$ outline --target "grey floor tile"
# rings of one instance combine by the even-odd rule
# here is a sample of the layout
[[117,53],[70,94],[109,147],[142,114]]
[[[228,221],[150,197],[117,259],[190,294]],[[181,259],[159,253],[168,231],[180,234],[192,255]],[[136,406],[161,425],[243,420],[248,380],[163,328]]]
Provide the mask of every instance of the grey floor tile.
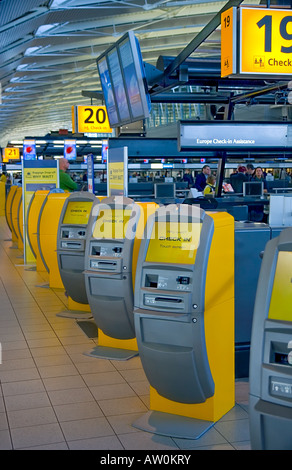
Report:
[[234,442],[247,441],[250,439],[249,426],[249,419],[239,419],[241,420],[229,421],[221,421],[215,424],[216,430],[225,437],[227,441],[231,443]]
[[60,365],[56,365],[44,367],[38,367],[38,369],[39,373],[42,378],[57,377],[63,377],[67,376],[78,375],[78,371],[77,370],[73,364],[64,364]]
[[228,440],[218,431],[217,431],[213,425],[208,431],[198,438],[194,439],[189,439],[173,438],[178,447],[183,450],[189,450],[196,449],[200,447],[208,447],[225,445],[229,444]]
[[45,387],[47,391],[67,390],[69,389],[84,388],[85,384],[81,376],[77,375],[73,375],[75,376],[64,376],[49,378],[44,378],[43,380]]
[[8,417],[9,425],[11,429],[20,427],[33,426],[53,423],[57,422],[57,419],[53,409],[51,406],[46,406],[48,407],[28,409],[23,409],[16,411],[12,411],[8,413]]
[[5,412],[0,412],[0,431],[2,431],[8,429],[8,424],[7,417]]
[[[107,436],[105,437],[95,438],[73,441],[69,441],[68,443],[70,450],[122,450],[124,449],[119,439],[115,436]],[[97,464],[99,463],[99,459],[97,459]]]
[[95,373],[83,374],[82,376],[86,384],[90,387],[100,385],[110,385],[122,383],[126,383],[125,379],[124,379],[118,371],[110,371],[106,372],[99,372]]
[[39,378],[40,376],[38,371],[36,367],[33,368],[21,369],[10,370],[6,371],[1,371],[1,368],[0,371],[0,381],[3,383],[8,382],[30,380],[34,380]]
[[22,449],[34,446],[46,445],[51,444],[60,443],[64,442],[64,437],[59,425],[55,423],[43,425],[12,429],[11,432],[13,447],[16,449]]
[[106,416],[111,416],[120,414],[131,413],[140,413],[148,411],[146,407],[138,397],[126,397],[124,398],[120,398],[103,400],[99,400],[98,403],[105,415]]
[[114,386],[112,384],[108,385],[102,385],[91,387],[89,387],[92,394],[97,401],[102,400],[107,400],[115,398],[119,399],[125,397],[136,397],[136,395],[132,388],[126,383],[119,383]]
[[12,445],[11,441],[10,432],[7,430],[0,430],[0,450],[10,450],[12,449]]
[[19,395],[9,396],[5,397],[5,404],[8,412],[12,411],[21,410],[31,409],[36,408],[50,406],[50,402],[48,396],[46,392],[40,392],[38,393],[30,393]]
[[84,419],[95,418],[103,416],[103,414],[100,408],[96,402],[92,401],[93,402],[85,402],[69,404],[59,405],[54,405],[54,410],[57,416],[59,422],[80,420]]
[[53,406],[60,405],[72,403],[77,403],[94,401],[93,396],[87,388],[80,388],[76,389],[70,389],[55,391],[47,391]]
[[133,432],[140,432],[140,430],[133,426],[133,424],[137,419],[141,417],[141,413],[126,413],[128,414],[124,414],[113,416],[108,416],[107,418],[109,422],[113,428],[116,434],[120,435],[121,434],[127,434]]
[[105,417],[100,417],[98,418],[84,419],[75,421],[65,422],[60,423],[64,434],[67,441],[77,440],[91,438],[95,437],[108,436],[114,435],[114,432]]
[[53,451],[60,450],[69,450],[68,444],[64,441],[65,442],[56,443],[45,445],[34,446],[30,447],[26,447],[25,450],[31,450],[29,451],[35,450],[39,450],[37,451],[44,450],[48,451],[53,450]]
[[45,389],[43,383],[40,379],[35,379],[37,380],[30,380],[17,382],[3,383],[2,385],[3,391],[3,395],[6,396],[22,395],[32,393],[42,392],[46,390]]

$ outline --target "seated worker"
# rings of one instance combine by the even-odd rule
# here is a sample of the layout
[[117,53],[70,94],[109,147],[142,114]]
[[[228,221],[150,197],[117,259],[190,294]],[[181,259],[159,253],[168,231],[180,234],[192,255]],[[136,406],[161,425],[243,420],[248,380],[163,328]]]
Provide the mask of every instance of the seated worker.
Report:
[[263,182],[264,186],[264,193],[267,193],[267,187],[266,180],[264,176],[263,171],[261,167],[256,167],[254,175],[251,181],[259,182]]
[[66,171],[68,170],[70,165],[67,159],[62,157],[59,161],[59,184],[60,188],[66,191],[72,192],[76,190],[78,190],[78,184],[75,182],[73,180],[70,176]]
[[243,182],[247,182],[248,178],[246,174],[245,175],[246,170],[246,166],[239,165],[237,171],[237,173],[233,174],[230,175],[230,183],[233,188],[235,193],[243,193]]
[[204,189],[203,194],[205,196],[214,196],[215,192],[215,188],[216,178],[214,175],[210,175],[207,179],[206,181],[206,185]]
[[249,163],[246,166],[246,171],[245,175],[248,177],[248,181],[251,181],[253,177],[254,173],[254,168],[253,164]]
[[202,172],[197,175],[194,186],[193,187],[197,189],[199,192],[203,192],[206,185],[206,181],[208,177],[211,173],[211,169],[209,165],[204,165],[202,169]]

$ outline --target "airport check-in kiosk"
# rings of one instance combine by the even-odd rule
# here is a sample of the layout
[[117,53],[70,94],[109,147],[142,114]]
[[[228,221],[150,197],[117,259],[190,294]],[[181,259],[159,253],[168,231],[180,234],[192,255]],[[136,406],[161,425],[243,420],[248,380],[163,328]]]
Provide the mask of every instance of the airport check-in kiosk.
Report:
[[[137,355],[137,346],[136,342],[133,312],[133,285],[135,277],[137,257],[141,239],[137,236],[138,232],[142,237],[146,220],[145,212],[153,212],[157,206],[155,203],[135,203],[132,199],[121,196],[113,196],[104,199],[100,202],[93,202],[87,233],[85,263],[85,281],[87,296],[91,311],[98,328],[109,341],[103,340],[99,333],[99,344],[110,346],[104,355],[110,354],[110,347],[116,358],[127,358]],[[96,357],[100,351],[103,358],[102,346],[95,351]],[[117,345],[116,351],[113,351]]]
[[20,223],[23,224],[23,216],[22,211],[20,214],[20,208],[22,200],[22,187],[18,187],[12,202],[11,212],[12,230],[14,232],[18,246],[18,248],[23,250],[23,240],[21,240],[20,227]]
[[5,183],[0,181],[0,216],[6,215],[5,214],[5,202],[6,196]]
[[15,233],[13,229],[12,220],[12,206],[18,187],[19,186],[13,185],[12,185],[10,189],[6,198],[5,209],[5,213],[7,224],[11,232],[12,236],[12,241],[14,242],[18,241]]
[[85,250],[86,233],[89,218],[93,202],[97,199],[94,194],[87,192],[74,192],[65,200],[60,217],[57,238],[57,249],[59,272],[66,291],[71,298],[76,302],[83,304],[88,304],[84,278]]
[[160,207],[147,223],[148,235],[143,238],[139,254],[136,273],[134,318],[139,353],[144,370],[150,384],[150,412],[136,422],[134,426],[155,433],[180,437],[197,438],[201,435],[234,405],[234,220],[229,214],[221,212],[208,214],[197,206],[181,205],[171,205],[164,207]]
[[43,263],[42,258],[39,251],[37,229],[38,231],[38,222],[40,211],[42,207],[43,203],[50,191],[48,190],[39,190],[35,191],[30,200],[27,211],[27,238],[29,246],[33,256],[36,260],[36,270],[42,272],[47,271]]
[[40,255],[47,272],[49,273],[49,286],[52,288],[64,288],[59,271],[57,255],[57,236],[60,216],[65,200],[69,197],[70,193],[65,192],[62,190],[52,190],[45,198],[41,207],[38,219],[37,234],[38,246]]
[[253,318],[250,358],[250,393],[249,408],[251,447],[255,450],[292,450],[292,228],[287,228],[277,237],[268,242],[265,248],[258,285]]

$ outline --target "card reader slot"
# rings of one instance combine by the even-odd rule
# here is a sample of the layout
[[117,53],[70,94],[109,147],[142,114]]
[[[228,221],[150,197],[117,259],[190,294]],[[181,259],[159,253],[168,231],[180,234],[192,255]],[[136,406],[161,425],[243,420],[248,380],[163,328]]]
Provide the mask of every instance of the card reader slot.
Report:
[[158,302],[166,302],[177,303],[181,303],[183,300],[180,298],[176,298],[168,297],[170,298],[164,297],[155,297],[155,301]]
[[61,247],[64,248],[74,249],[78,249],[82,248],[82,244],[79,242],[75,242],[71,241],[73,242],[65,241],[67,242],[61,242]]
[[97,267],[102,269],[111,270],[115,270],[117,267],[117,262],[113,261],[98,261],[97,263]]
[[81,243],[77,242],[66,242],[66,246],[69,247],[76,248],[80,248],[82,246]]

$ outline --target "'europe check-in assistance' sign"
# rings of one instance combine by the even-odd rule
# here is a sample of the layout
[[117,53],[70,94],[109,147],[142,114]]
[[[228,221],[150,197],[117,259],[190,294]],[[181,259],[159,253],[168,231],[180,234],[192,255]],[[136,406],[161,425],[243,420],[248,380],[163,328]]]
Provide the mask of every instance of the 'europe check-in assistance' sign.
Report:
[[221,77],[236,74],[260,76],[291,76],[292,72],[292,11],[283,9],[257,8],[242,7],[238,8],[232,7],[224,12],[221,16]]

